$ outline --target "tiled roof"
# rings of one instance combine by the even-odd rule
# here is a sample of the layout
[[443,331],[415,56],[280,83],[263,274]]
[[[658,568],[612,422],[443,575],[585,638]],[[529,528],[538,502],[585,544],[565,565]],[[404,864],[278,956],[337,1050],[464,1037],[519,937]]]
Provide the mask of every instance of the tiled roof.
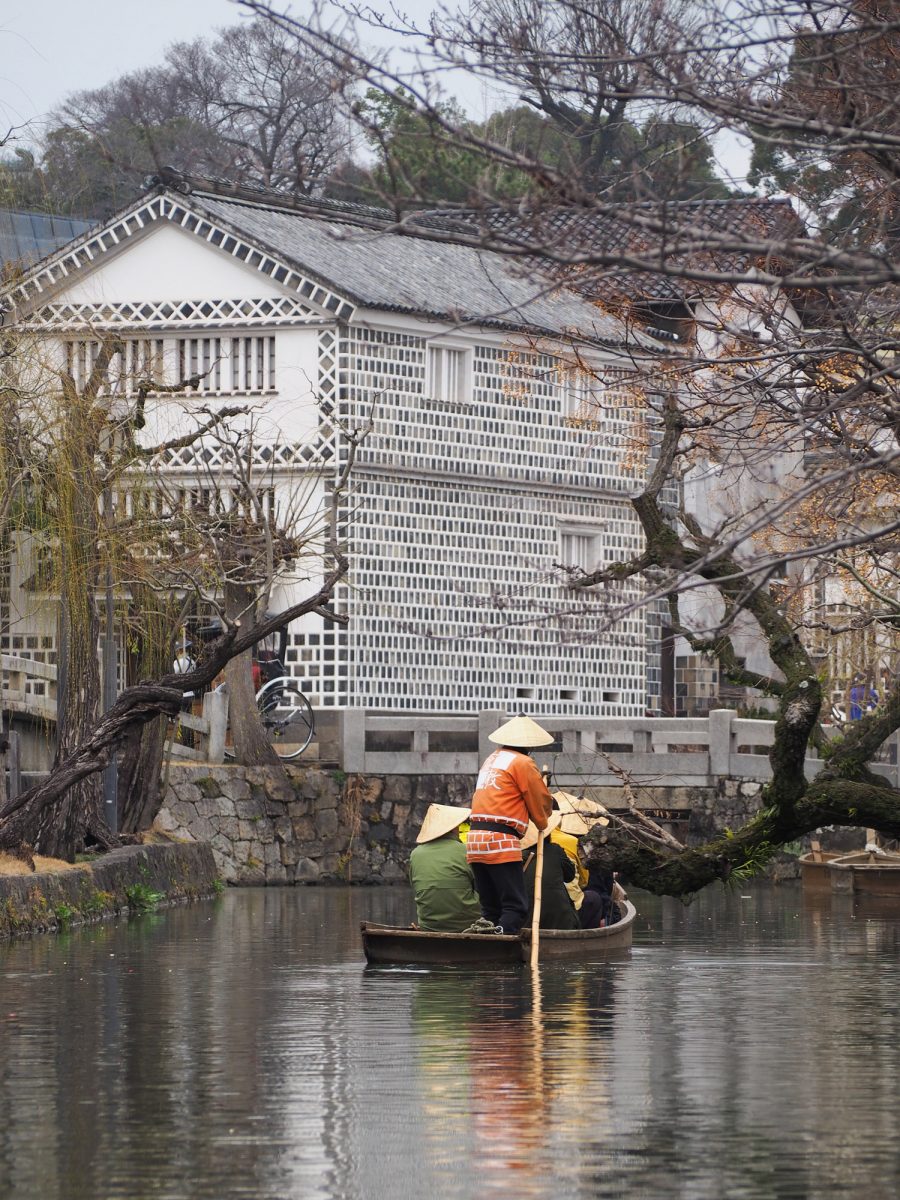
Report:
[[[516,249],[539,258],[542,251],[563,260],[574,254],[626,255],[646,259],[649,270],[643,271],[629,265],[560,267],[568,287],[590,296],[602,295],[617,299],[673,299],[704,291],[703,285],[653,272],[653,266],[687,265],[723,271],[741,271],[759,261],[741,249],[722,249],[717,244],[717,234],[734,243],[784,239],[805,236],[803,224],[787,198],[765,199],[749,197],[726,200],[703,200],[633,205],[628,216],[573,208],[540,209],[533,213],[500,208],[463,211],[432,210],[415,214],[412,219],[426,227],[481,239],[498,248]],[[646,232],[632,218],[654,221],[654,231]]]
[[428,236],[423,230],[413,235],[398,233],[396,227],[371,216],[379,210],[368,210],[363,224],[335,205],[324,209],[315,203],[285,207],[197,191],[183,199],[250,241],[277,255],[362,306],[476,324],[555,334],[577,329],[581,337],[607,344],[634,343],[635,337],[623,321],[503,254]]
[[15,263],[27,266],[51,253],[90,228],[92,222],[86,220],[28,211],[0,210],[0,267]]

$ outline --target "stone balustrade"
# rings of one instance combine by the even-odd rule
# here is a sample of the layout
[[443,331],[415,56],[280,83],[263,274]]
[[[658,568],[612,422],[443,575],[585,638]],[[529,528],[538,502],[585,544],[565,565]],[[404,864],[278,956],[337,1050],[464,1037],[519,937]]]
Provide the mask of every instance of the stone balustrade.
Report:
[[[774,740],[774,721],[740,718],[733,710],[719,709],[702,718],[664,718],[540,717],[540,724],[556,737],[555,745],[535,752],[534,759],[550,768],[555,782],[564,788],[588,784],[614,784],[625,775],[643,785],[661,781],[671,786],[709,786],[722,777],[765,782],[772,777],[768,754]],[[491,710],[469,717],[372,714],[361,709],[339,710],[329,732],[320,735],[320,758],[336,762],[344,772],[366,775],[476,774],[480,763],[495,748],[487,736],[507,719],[508,714]],[[900,787],[900,734],[894,734],[882,749],[881,760],[872,768]],[[806,764],[807,775],[812,777],[823,765],[815,749],[810,750]]]

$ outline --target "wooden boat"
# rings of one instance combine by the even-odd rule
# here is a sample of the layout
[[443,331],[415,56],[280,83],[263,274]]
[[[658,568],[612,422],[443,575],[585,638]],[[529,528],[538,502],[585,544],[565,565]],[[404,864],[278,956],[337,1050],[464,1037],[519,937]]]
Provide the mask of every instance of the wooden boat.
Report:
[[[495,965],[519,963],[530,959],[530,929],[525,929],[519,936],[429,932],[364,922],[361,926],[364,953],[368,962],[376,964]],[[540,960],[572,960],[597,961],[629,950],[632,943],[632,930],[637,910],[627,900],[622,921],[602,929],[569,931],[542,929],[540,933]]]
[[873,851],[867,849],[837,856],[826,865],[831,877],[831,892],[896,897],[900,900],[900,854],[883,850]]
[[829,864],[839,856],[838,852],[823,851],[818,842],[813,841],[811,850],[799,858],[800,871],[802,884],[805,890],[830,893],[832,885],[832,878],[828,868]]
[[816,842],[811,851],[799,858],[803,888],[818,892],[900,897],[900,853],[885,850],[870,843],[865,849],[846,853],[823,852]]

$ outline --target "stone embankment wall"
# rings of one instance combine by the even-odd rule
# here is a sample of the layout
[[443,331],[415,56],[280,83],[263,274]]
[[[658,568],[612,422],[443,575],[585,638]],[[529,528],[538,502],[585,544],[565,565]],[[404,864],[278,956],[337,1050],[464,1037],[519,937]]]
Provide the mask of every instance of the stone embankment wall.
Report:
[[[429,803],[467,804],[475,781],[468,776],[412,776],[362,777],[304,767],[288,767],[289,785],[264,768],[178,766],[171,769],[165,804],[156,827],[172,837],[210,844],[222,879],[233,884],[279,884],[331,882],[388,883],[405,881],[409,854]],[[678,824],[678,833],[695,845],[727,826],[737,827],[758,808],[761,784],[723,780],[718,788],[642,788],[640,801],[649,807],[685,812],[685,821]],[[620,788],[592,789],[608,807],[620,807],[622,796]]]
[[149,844],[123,847],[100,857],[94,864],[84,863],[64,871],[0,877],[0,939],[19,934],[43,932],[90,923],[145,907],[148,903],[174,903],[212,896],[219,886],[217,869],[211,849],[206,845]]
[[429,803],[467,804],[473,782],[470,778],[441,776],[370,778],[344,775],[340,772],[288,766],[289,785],[263,767],[172,767],[166,800],[154,827],[172,837],[210,844],[222,879],[234,884],[271,884],[332,882],[387,883],[405,880],[409,854]]

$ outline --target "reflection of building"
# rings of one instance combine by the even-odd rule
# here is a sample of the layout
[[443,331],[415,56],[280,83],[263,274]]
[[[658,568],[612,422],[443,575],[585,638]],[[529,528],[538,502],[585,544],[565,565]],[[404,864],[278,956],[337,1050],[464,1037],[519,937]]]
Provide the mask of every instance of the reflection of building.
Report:
[[[185,429],[190,411],[240,402],[252,407],[257,425],[253,467],[284,514],[301,476],[308,480],[313,506],[320,506],[347,452],[346,432],[372,420],[374,430],[360,452],[344,513],[352,570],[335,599],[349,626],[311,615],[291,628],[286,665],[316,705],[466,713],[489,706],[543,713],[642,714],[646,707],[646,624],[638,611],[603,632],[611,597],[602,591],[572,599],[560,568],[629,557],[639,549],[641,534],[627,497],[641,481],[644,463],[634,461],[628,379],[636,364],[666,349],[567,289],[525,277],[507,258],[425,235],[403,236],[380,214],[354,206],[312,204],[258,193],[170,190],[163,186],[32,268],[9,292],[7,322],[17,319],[46,337],[59,369],[83,386],[105,333],[115,332],[124,342],[109,371],[108,388],[127,401],[140,377],[168,387],[194,376],[194,384],[175,396],[151,388],[147,429],[169,439]],[[159,468],[181,507],[210,505],[230,490],[224,459],[212,444],[169,450]],[[594,389],[598,406],[586,423],[561,357],[572,329],[578,330],[583,356],[603,385]],[[31,631],[25,618],[0,634],[0,649],[28,653]],[[272,606],[283,607],[295,590],[290,583]]]

